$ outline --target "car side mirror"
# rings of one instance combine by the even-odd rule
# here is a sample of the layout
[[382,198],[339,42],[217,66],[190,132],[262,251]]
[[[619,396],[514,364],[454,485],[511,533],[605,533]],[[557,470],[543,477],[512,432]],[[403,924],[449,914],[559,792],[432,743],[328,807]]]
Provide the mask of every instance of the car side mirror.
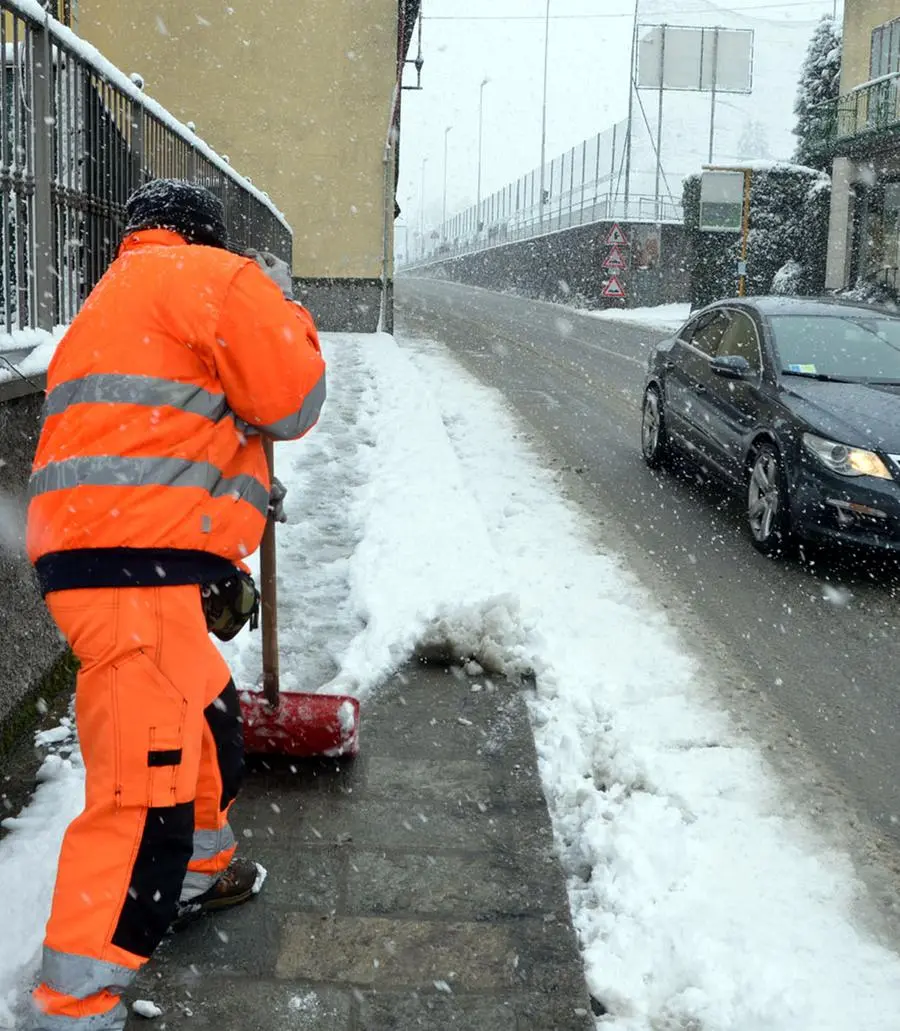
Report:
[[712,371],[725,378],[739,380],[749,376],[752,370],[749,361],[741,356],[721,356],[712,359],[711,364]]

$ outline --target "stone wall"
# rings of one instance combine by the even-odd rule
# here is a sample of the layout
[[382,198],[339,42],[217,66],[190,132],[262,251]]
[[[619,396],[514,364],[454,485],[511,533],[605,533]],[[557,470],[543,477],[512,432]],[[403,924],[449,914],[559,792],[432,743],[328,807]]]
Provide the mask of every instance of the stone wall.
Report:
[[429,262],[410,271],[501,291],[511,291],[544,300],[578,304],[591,308],[614,307],[639,307],[686,301],[690,299],[689,244],[682,225],[664,225],[658,233],[655,226],[621,224],[631,246],[622,249],[631,267],[617,273],[627,295],[624,300],[606,298],[602,294],[612,272],[602,267],[611,250],[607,241],[613,223],[596,223],[563,230],[544,236],[498,246],[478,253]]
[[64,647],[39,594],[31,567],[25,555],[24,537],[27,483],[39,432],[43,399],[43,393],[31,394],[0,402],[0,741],[12,722],[17,720],[21,703],[33,693],[57,665],[64,652]]

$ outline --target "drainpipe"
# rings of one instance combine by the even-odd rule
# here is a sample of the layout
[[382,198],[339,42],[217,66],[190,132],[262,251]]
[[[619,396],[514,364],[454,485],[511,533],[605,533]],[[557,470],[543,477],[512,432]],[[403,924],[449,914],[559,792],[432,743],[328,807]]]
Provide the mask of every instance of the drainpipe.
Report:
[[394,163],[398,135],[397,118],[401,81],[399,76],[394,89],[388,126],[383,153],[383,238],[381,306],[378,331],[392,334],[394,329],[393,304],[391,277],[393,226],[395,211],[395,186]]

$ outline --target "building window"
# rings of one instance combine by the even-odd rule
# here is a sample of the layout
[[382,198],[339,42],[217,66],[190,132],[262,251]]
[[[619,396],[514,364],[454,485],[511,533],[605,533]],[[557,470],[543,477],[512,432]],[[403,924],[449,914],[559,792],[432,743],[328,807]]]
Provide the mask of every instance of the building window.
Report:
[[900,18],[878,27],[872,31],[872,39],[870,69],[870,79],[876,79],[882,76],[900,72]]

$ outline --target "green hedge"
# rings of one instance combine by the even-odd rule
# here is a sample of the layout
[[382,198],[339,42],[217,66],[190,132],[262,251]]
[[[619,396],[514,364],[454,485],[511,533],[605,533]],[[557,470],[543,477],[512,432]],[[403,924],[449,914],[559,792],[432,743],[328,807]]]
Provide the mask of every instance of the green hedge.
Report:
[[[778,293],[810,295],[824,292],[830,198],[830,179],[824,172],[798,165],[777,164],[753,169],[751,188],[747,289],[748,296]],[[685,178],[683,191],[684,223],[691,242],[691,302],[693,309],[737,293],[737,266],[741,242],[740,234],[701,231],[699,227],[700,209],[700,174]]]

